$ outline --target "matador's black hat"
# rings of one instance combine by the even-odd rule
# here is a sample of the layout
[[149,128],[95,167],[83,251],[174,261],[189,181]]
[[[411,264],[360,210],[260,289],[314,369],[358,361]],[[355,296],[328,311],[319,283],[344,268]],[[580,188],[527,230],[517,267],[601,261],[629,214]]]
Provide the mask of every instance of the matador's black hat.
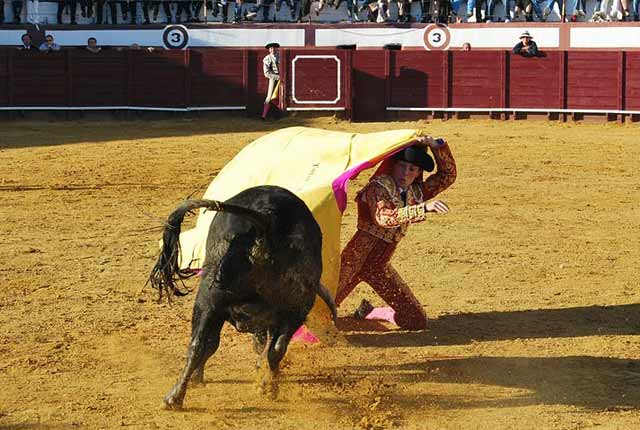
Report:
[[276,42],[270,42],[272,43],[268,43],[265,47],[265,49],[268,49],[272,47],[275,48],[279,48],[280,46],[280,44]]
[[435,166],[434,161],[430,155],[426,151],[423,147],[414,146],[410,146],[406,148],[393,155],[394,160],[406,161],[419,167],[426,171],[431,172]]

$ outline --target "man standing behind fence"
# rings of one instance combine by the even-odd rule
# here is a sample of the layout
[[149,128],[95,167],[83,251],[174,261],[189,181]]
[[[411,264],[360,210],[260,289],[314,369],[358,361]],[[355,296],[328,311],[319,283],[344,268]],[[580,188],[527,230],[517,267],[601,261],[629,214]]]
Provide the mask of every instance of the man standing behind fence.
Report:
[[278,111],[278,107],[273,101],[277,99],[280,82],[279,69],[279,55],[278,48],[281,46],[277,43],[273,42],[266,45],[266,49],[270,52],[263,58],[263,71],[264,75],[269,81],[268,89],[263,107],[263,111],[261,117],[264,121],[266,119],[272,106]]

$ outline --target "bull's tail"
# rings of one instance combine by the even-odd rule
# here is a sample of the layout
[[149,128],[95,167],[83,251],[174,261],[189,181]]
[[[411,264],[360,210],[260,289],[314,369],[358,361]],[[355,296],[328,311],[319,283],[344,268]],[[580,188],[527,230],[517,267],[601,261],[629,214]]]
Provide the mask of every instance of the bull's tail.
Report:
[[179,264],[180,243],[179,238],[181,231],[181,225],[186,214],[198,208],[204,208],[220,212],[224,211],[242,216],[254,224],[261,232],[266,233],[269,227],[269,221],[266,216],[254,210],[239,206],[212,200],[186,200],[168,217],[163,234],[163,242],[160,254],[149,276],[149,282],[153,288],[158,289],[161,297],[164,291],[170,298],[170,294],[181,296],[189,292],[182,290],[176,285],[176,281],[192,277],[196,271],[180,269]]
[[337,308],[334,300],[331,294],[327,288],[322,284],[318,282],[318,288],[317,293],[320,298],[326,303],[330,310],[332,315],[332,319],[335,325],[337,318]]

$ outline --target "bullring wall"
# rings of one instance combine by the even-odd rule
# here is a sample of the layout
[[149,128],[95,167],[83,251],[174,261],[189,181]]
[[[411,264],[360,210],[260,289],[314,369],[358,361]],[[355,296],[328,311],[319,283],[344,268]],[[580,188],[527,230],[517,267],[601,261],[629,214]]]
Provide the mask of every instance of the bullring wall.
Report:
[[[283,109],[344,111],[346,116],[361,121],[383,119],[398,112],[416,112],[420,115],[450,115],[481,112],[502,117],[536,113],[561,115],[590,113],[635,118],[640,114],[640,51],[551,51],[541,58],[523,58],[506,51],[495,51],[353,50],[300,48],[282,50],[282,79],[279,103]],[[260,111],[267,85],[262,73],[263,50],[202,48],[181,51],[157,50],[152,52],[107,50],[96,56],[81,50],[65,50],[47,55],[0,48],[0,110],[140,109],[145,110],[245,110],[252,115]]]

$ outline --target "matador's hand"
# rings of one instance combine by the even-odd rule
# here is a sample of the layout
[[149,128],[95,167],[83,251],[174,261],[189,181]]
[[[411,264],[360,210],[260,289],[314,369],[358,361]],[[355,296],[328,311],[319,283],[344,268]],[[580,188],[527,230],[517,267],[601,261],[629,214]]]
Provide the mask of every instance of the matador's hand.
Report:
[[444,145],[446,142],[444,139],[440,138],[434,138],[433,136],[429,135],[427,136],[423,136],[416,139],[416,145],[419,146],[429,146],[432,150]]
[[449,208],[447,204],[443,202],[438,200],[433,200],[435,201],[429,202],[426,204],[426,208],[428,212],[433,212],[441,214],[445,214],[449,212]]

